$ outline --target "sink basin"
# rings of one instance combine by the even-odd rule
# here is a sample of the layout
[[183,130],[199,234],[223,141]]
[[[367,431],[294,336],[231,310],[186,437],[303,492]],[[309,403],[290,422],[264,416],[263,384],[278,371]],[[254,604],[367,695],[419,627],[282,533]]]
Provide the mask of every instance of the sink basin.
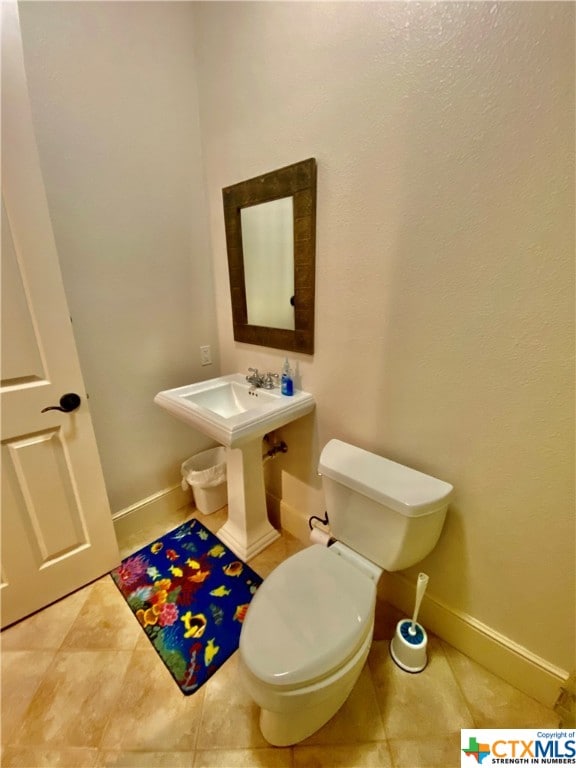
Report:
[[315,405],[313,395],[297,390],[293,396],[283,396],[278,388],[272,390],[254,389],[243,374],[231,374],[159,393],[153,400],[176,417],[227,447],[239,447],[312,411]]
[[255,410],[268,403],[273,403],[277,401],[277,395],[270,394],[266,391],[249,389],[243,384],[233,381],[223,382],[217,379],[217,385],[208,388],[204,388],[200,391],[182,395],[184,400],[204,408],[226,419],[251,410]]

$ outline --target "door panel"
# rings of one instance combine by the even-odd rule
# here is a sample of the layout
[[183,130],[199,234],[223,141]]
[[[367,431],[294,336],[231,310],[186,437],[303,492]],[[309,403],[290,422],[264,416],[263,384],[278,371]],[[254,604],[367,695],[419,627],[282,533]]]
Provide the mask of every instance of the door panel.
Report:
[[[4,459],[13,490],[13,501],[26,528],[30,545],[34,553],[37,566],[42,569],[55,560],[68,555],[72,555],[80,548],[87,547],[86,522],[82,509],[72,484],[74,474],[61,430],[48,430],[38,434],[6,442],[8,458]],[[53,510],[53,514],[48,517],[42,512],[48,504]]]
[[[2,201],[2,224],[1,306],[4,316],[10,318],[10,324],[6,323],[2,324],[1,345],[2,352],[0,365],[2,386],[10,385],[23,376],[28,381],[46,379],[31,316],[22,281],[12,236],[3,200]],[[15,326],[19,329],[19,334],[14,333]]]

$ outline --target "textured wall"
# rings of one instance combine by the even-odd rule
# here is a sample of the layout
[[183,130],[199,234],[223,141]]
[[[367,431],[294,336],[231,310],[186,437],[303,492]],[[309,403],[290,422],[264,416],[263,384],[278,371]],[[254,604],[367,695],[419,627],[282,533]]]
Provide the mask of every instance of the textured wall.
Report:
[[[121,2],[74,3],[20,2],[24,50],[35,126],[51,216],[85,381],[113,513],[180,481],[180,461],[212,443],[160,410],[151,400],[158,391],[202,378],[216,370],[218,358],[211,264],[201,163],[192,42],[192,9],[189,3]],[[200,368],[199,345],[212,344],[215,366]]]
[[280,473],[275,463],[269,482],[288,504],[311,514],[324,504],[314,469],[319,449],[332,437],[341,438],[452,482],[457,490],[440,544],[422,566],[430,575],[430,592],[453,609],[465,612],[551,662],[569,669],[574,666],[574,522],[573,357],[574,5],[566,3],[204,3],[196,7],[201,126],[214,257],[220,344],[223,370],[281,369],[282,353],[233,342],[221,195],[222,187],[314,155],[318,161],[316,355],[294,356],[303,386],[317,398],[316,420],[286,429],[290,449]]

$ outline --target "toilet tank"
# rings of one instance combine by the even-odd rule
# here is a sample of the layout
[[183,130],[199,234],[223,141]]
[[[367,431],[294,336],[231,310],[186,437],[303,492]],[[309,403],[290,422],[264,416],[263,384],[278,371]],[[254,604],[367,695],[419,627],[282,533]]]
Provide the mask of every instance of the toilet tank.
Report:
[[319,471],[323,477],[323,485],[332,536],[387,571],[402,570],[421,561],[435,547],[441,532],[453,487],[447,483],[377,455],[338,440],[330,440],[320,455]]

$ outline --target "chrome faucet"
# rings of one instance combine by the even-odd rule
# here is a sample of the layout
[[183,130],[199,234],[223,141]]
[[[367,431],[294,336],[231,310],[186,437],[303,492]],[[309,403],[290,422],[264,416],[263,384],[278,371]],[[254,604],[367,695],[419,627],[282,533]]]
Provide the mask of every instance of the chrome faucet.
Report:
[[264,376],[260,375],[257,368],[252,368],[248,368],[249,373],[246,377],[246,380],[251,384],[253,389],[263,387],[264,383]]
[[252,385],[252,389],[261,388],[270,390],[275,387],[279,379],[279,375],[274,373],[269,372],[265,375],[261,375],[256,368],[248,368],[249,373],[246,377],[246,380]]

